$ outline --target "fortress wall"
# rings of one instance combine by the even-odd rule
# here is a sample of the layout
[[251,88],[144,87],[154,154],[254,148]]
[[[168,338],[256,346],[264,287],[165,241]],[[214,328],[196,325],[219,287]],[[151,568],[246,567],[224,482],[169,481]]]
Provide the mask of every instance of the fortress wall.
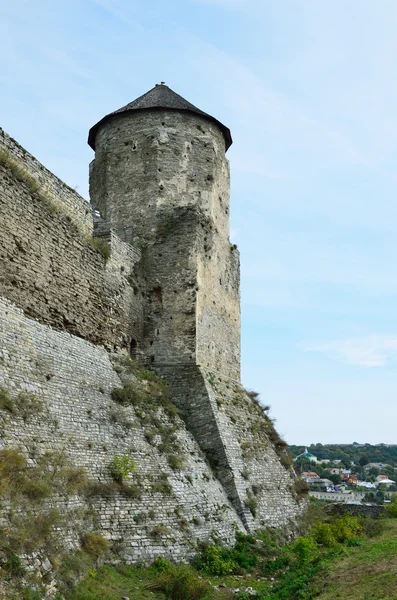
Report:
[[168,378],[172,385],[174,400],[179,407],[189,429],[206,455],[234,508],[248,529],[253,530],[266,527],[283,528],[293,531],[297,515],[306,508],[306,502],[300,503],[296,500],[292,491],[295,477],[289,470],[282,465],[266,432],[271,429],[271,424],[265,417],[259,406],[252,401],[240,384],[223,377],[215,371],[211,371],[193,366],[163,367],[159,371]]
[[74,190],[67,185],[46,168],[33,156],[28,152],[17,142],[7,134],[4,130],[0,128],[0,152],[4,150],[12,155],[12,157],[18,161],[22,168],[26,170],[30,176],[34,178],[41,187],[52,199],[54,203],[61,208],[86,235],[91,235],[93,229],[91,212],[91,208],[88,202]]
[[[1,447],[20,447],[33,463],[47,451],[65,451],[75,466],[82,466],[93,481],[108,483],[112,481],[108,465],[115,454],[128,454],[136,461],[137,467],[132,483],[137,483],[142,491],[142,499],[127,498],[117,493],[115,497],[88,499],[82,496],[74,497],[72,501],[74,508],[93,508],[95,517],[91,526],[118,545],[120,555],[128,561],[150,560],[157,556],[168,556],[175,560],[183,560],[195,553],[196,541],[210,539],[213,532],[226,543],[234,540],[234,522],[244,531],[244,527],[229,501],[222,486],[214,477],[198,445],[181,420],[176,418],[177,436],[185,462],[181,470],[171,470],[166,456],[159,451],[157,441],[150,443],[146,440],[144,427],[133,407],[123,408],[111,399],[111,389],[121,386],[120,376],[113,368],[110,355],[103,349],[65,332],[56,331],[29,318],[11,302],[0,299],[0,385],[11,391],[14,396],[20,391],[32,391],[44,404],[44,410],[25,419],[0,408]],[[79,522],[71,517],[68,523],[69,533],[65,538],[72,546],[77,544]],[[173,489],[170,495],[155,490],[163,474],[167,474]],[[166,528],[160,536],[153,536],[153,529],[160,525]],[[164,414],[157,414],[163,426],[170,427]],[[59,499],[60,509],[67,510],[65,500]],[[122,411],[122,418],[110,417],[115,411]],[[123,423],[123,419],[131,423],[127,428]]]
[[272,439],[273,425],[265,415],[258,403],[253,401],[241,385],[209,369],[204,369],[203,373],[222,437],[222,442],[227,450],[230,467],[233,471],[235,485],[242,502],[251,513],[252,521],[248,521],[252,529],[264,527],[282,527],[294,531],[294,522],[298,514],[306,510],[306,502],[299,502],[295,497],[293,487],[296,477],[290,466],[284,466],[275,450],[274,440]]
[[140,256],[139,252],[119,240],[109,232],[107,240],[111,248],[110,258],[106,261],[103,255],[93,247],[89,238],[83,236],[69,216],[31,189],[28,182],[16,178],[6,165],[0,165],[0,295],[13,301],[30,316],[57,329],[65,330],[98,344],[123,347],[129,345],[131,337],[140,338],[142,334],[142,301],[132,281],[134,264],[138,263]]

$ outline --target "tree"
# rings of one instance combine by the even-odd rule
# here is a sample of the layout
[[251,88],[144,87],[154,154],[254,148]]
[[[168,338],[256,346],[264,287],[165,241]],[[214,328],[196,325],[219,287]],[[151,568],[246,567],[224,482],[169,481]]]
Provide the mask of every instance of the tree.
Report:
[[328,473],[328,479],[332,481],[335,484],[333,485],[337,485],[341,483],[341,479],[339,474],[332,474]]
[[360,457],[358,463],[359,461],[359,465],[363,466],[362,467],[369,463],[370,461],[367,455],[364,455]]

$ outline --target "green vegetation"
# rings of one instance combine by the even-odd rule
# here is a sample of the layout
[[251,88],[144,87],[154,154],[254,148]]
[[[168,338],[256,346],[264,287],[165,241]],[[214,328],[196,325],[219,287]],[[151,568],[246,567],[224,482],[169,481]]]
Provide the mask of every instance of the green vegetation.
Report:
[[14,403],[9,393],[5,388],[1,387],[0,388],[0,410],[4,410],[10,412],[8,413],[13,413],[14,411]]
[[309,487],[307,483],[302,479],[298,479],[293,483],[292,490],[298,500],[301,500],[308,496],[307,495],[309,491]]
[[[376,445],[366,444],[358,446],[354,444],[341,444],[343,445],[331,444],[326,445],[320,444],[311,444],[307,450],[319,459],[341,460],[343,465],[348,469],[352,461],[357,465],[363,466],[370,462],[386,463],[397,467],[397,445],[390,446],[384,445]],[[306,447],[302,446],[290,445],[289,448],[291,453],[294,457],[303,452]]]
[[391,504],[390,504],[385,507],[388,515],[391,518],[397,518],[397,494],[393,494],[392,500]]
[[106,262],[109,258],[111,253],[111,248],[109,244],[103,239],[99,237],[90,237],[88,238],[87,239],[87,243],[93,248],[101,253],[105,260]]
[[33,589],[26,585],[30,582],[37,583],[34,572],[25,571],[20,557],[28,555],[46,556],[55,571],[62,561],[64,552],[63,537],[59,532],[65,529],[69,520],[75,518],[82,518],[82,514],[77,515],[77,510],[70,509],[60,512],[52,504],[52,498],[61,495],[66,499],[75,494],[86,494],[87,478],[84,470],[71,465],[64,454],[59,452],[48,452],[36,459],[34,466],[30,465],[22,452],[17,447],[0,450],[0,499],[2,503],[3,517],[5,522],[0,529],[0,550],[1,564],[0,577],[12,584],[12,590],[17,598],[36,600],[42,597],[38,589]]
[[115,455],[112,460],[109,466],[112,475],[115,480],[120,483],[124,480],[130,479],[132,475],[136,469],[136,463],[129,455],[125,454],[123,455]]
[[109,542],[98,533],[90,532],[82,535],[81,541],[81,545],[84,551],[90,555],[98,558],[107,551],[109,546]]
[[[112,400],[123,407],[132,406],[143,430],[146,440],[166,456],[168,462],[172,469],[177,470],[183,467],[184,459],[180,452],[180,444],[177,438],[177,433],[180,422],[178,416],[178,410],[172,401],[170,389],[165,380],[152,371],[143,368],[139,362],[127,357],[120,360],[115,369],[128,375],[133,375],[135,379],[127,381],[122,388],[115,388],[112,392]],[[123,421],[123,416],[117,415],[112,412],[114,420]]]
[[162,568],[154,581],[147,584],[147,589],[156,592],[161,592],[167,600],[208,600],[214,597],[214,592],[212,586],[208,583],[200,580],[192,569],[188,567],[175,567],[171,565],[166,569]]
[[11,153],[3,149],[0,152],[0,165],[7,167],[12,174],[14,178],[27,186],[29,190],[29,193],[35,195],[46,204],[49,211],[52,214],[57,212],[58,208],[53,201],[34,177],[33,178],[18,160],[13,157]]
[[20,392],[17,396],[13,397],[7,389],[3,387],[0,387],[0,409],[16,416],[20,416],[25,422],[29,421],[32,417],[44,412],[44,403],[34,394],[27,392]]
[[[323,600],[345,599],[358,600],[394,600],[397,596],[397,519],[373,520],[348,516],[332,517],[317,507],[312,509],[306,520],[310,521],[315,513],[316,522],[307,534],[289,543],[284,543],[277,534],[266,531],[256,532],[255,536],[238,533],[235,546],[229,549],[213,544],[202,547],[192,566],[175,566],[163,558],[157,559],[152,567],[146,569],[123,566],[100,568],[83,579],[74,591],[66,596],[66,600],[118,600],[123,595],[143,600],[223,600],[230,599],[245,600],[250,597],[244,590],[250,586],[256,591],[258,600],[310,600],[316,598]],[[169,530],[160,525],[152,534],[157,537],[168,534]],[[241,593],[234,595],[230,594],[230,588],[239,588]],[[222,582],[227,586],[223,589],[218,587]]]
[[254,518],[256,514],[258,506],[258,501],[253,495],[249,495],[246,499],[245,501],[245,505],[250,511]]
[[28,467],[26,459],[18,449],[6,449],[0,451],[0,496],[9,501],[16,501],[20,503],[24,500],[31,502],[40,503],[53,494],[57,493],[70,494],[85,491],[86,477],[84,470],[71,466],[63,453],[46,453],[37,461],[37,465],[33,467]]

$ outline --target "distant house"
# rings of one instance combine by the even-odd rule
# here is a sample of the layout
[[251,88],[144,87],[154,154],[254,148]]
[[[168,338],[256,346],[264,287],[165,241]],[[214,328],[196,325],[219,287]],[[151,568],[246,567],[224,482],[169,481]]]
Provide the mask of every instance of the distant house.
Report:
[[308,483],[312,480],[316,479],[320,479],[320,478],[318,474],[314,472],[305,472],[301,473],[301,478]]
[[364,469],[366,472],[373,468],[376,469],[380,470],[384,470],[386,468],[391,466],[390,464],[377,462],[371,462],[364,466]]
[[331,460],[329,459],[317,459],[317,463],[320,464],[327,464],[331,462]]
[[347,482],[352,485],[358,485],[358,476],[352,473],[348,476],[348,478]]
[[328,479],[321,478],[317,477],[319,478],[307,480],[307,482],[311,490],[323,491],[332,491],[334,490],[334,486],[333,482]]
[[376,481],[378,485],[387,485],[385,486],[395,485],[396,482],[390,479],[385,475],[380,474],[376,477]]
[[358,482],[358,477],[350,470],[341,470],[340,474],[341,480],[347,483],[351,483],[356,484],[357,480]]
[[305,448],[304,452],[298,455],[294,460],[296,461],[300,458],[305,458],[311,462],[313,462],[317,463],[318,461],[317,457],[312,454]]
[[369,489],[373,489],[377,487],[375,483],[363,481],[358,481],[357,486]]
[[342,471],[342,469],[336,468],[328,468],[326,469],[330,474],[334,474],[339,475]]

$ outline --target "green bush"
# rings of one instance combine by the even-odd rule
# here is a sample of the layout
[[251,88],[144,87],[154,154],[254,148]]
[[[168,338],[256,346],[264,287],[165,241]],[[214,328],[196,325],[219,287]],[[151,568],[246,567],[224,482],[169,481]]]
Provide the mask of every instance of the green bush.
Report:
[[250,535],[245,535],[240,532],[236,532],[236,542],[230,553],[232,560],[241,568],[245,570],[250,570],[257,565],[259,558],[258,559],[259,548],[256,544],[256,539]]
[[154,526],[154,528],[150,531],[151,535],[155,538],[160,538],[164,536],[169,534],[170,532],[169,528],[162,524],[158,524]]
[[289,570],[273,588],[270,597],[279,600],[310,600],[318,596],[320,591],[317,586],[315,578],[322,571],[321,563],[317,562],[313,563],[308,562],[302,564],[300,568]]
[[169,483],[168,478],[168,474],[166,473],[162,473],[159,480],[157,480],[155,484],[152,487],[152,492],[155,492],[160,493],[164,495],[172,495],[173,493],[173,488],[171,484]]
[[256,517],[258,505],[258,500],[252,495],[251,495],[246,498],[245,502],[244,502],[246,506],[250,511],[254,518],[255,517]]
[[337,542],[334,529],[331,524],[319,522],[315,523],[311,531],[311,535],[315,542],[320,545],[326,547],[331,548],[336,546]]
[[111,393],[111,396],[114,401],[124,406],[132,405],[133,406],[137,406],[141,404],[146,398],[146,393],[139,389],[138,385],[134,383],[127,383],[124,387],[120,388],[114,388]]
[[359,518],[352,516],[348,515],[344,515],[343,517],[336,519],[332,526],[336,540],[341,543],[345,543],[357,541],[360,537],[362,533],[362,529]]
[[[360,519],[360,523],[363,533],[370,538],[378,536],[385,530],[384,522],[378,518],[364,517]],[[396,512],[396,518],[397,516],[397,510]]]
[[391,503],[384,508],[386,508],[387,516],[390,518],[397,518],[397,496],[394,496]]
[[103,536],[98,533],[90,532],[82,535],[81,540],[81,544],[84,551],[88,553],[88,554],[97,558],[103,554],[107,551],[109,546],[109,542]]
[[118,487],[119,490],[122,495],[127,498],[141,499],[142,497],[142,491],[141,487],[137,484],[126,484],[124,483]]
[[163,557],[159,557],[157,558],[156,558],[153,564],[153,566],[158,573],[165,572],[169,572],[174,568],[171,562],[166,559]]
[[218,576],[230,574],[235,570],[235,563],[230,557],[230,551],[216,545],[210,545],[205,548],[197,559],[196,566],[201,570],[209,574]]
[[42,600],[42,594],[37,590],[33,589],[30,587],[25,587],[21,589],[21,600]]
[[4,387],[0,387],[0,409],[8,411],[10,413],[14,413],[15,409],[14,402],[9,393]]
[[116,481],[121,482],[126,479],[129,479],[136,469],[136,463],[129,455],[125,454],[123,455],[115,455],[112,460],[109,466],[111,472],[113,477]]
[[304,537],[300,537],[290,545],[290,549],[293,554],[297,559],[299,563],[306,563],[313,562],[317,557],[319,553],[318,543],[313,539]]
[[302,479],[297,479],[294,483],[292,487],[293,492],[294,492],[297,499],[297,500],[301,500],[307,497],[309,491],[309,487],[307,483]]
[[214,596],[213,590],[210,584],[199,579],[191,568],[187,567],[174,567],[168,571],[164,571],[159,574],[154,582],[149,583],[146,587],[153,592],[159,592],[163,594],[167,600],[199,600],[204,599],[208,600]]
[[275,558],[273,560],[269,560],[261,565],[261,573],[266,576],[271,575],[281,570],[283,570],[290,566],[292,561],[291,557],[287,555],[283,555]]
[[14,577],[20,577],[24,575],[26,571],[22,564],[20,557],[15,554],[11,553],[8,557],[6,562],[3,567],[5,571]]
[[168,456],[168,463],[170,467],[174,470],[179,470],[183,467],[185,460],[183,456],[178,456],[174,454],[172,454]]
[[20,392],[16,398],[14,402],[15,408],[17,412],[23,419],[26,422],[30,420],[32,416],[42,413],[44,409],[44,405],[43,401],[38,398],[34,394],[27,392]]

